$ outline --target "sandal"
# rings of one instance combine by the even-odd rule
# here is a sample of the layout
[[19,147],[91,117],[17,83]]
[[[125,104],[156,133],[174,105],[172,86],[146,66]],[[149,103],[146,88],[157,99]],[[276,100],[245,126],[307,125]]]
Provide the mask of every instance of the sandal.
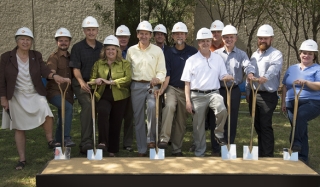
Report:
[[51,149],[56,148],[54,147],[59,147],[62,145],[60,143],[55,141],[56,140],[52,140],[48,142],[48,148]]
[[26,161],[19,161],[17,165],[15,167],[16,170],[21,170],[25,167]]

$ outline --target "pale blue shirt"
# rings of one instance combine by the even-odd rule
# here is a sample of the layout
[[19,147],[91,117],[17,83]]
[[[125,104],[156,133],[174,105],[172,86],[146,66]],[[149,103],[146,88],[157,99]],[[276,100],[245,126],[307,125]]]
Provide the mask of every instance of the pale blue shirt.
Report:
[[[216,53],[220,55],[223,59],[225,63],[228,74],[233,76],[234,78],[234,85],[237,85],[242,83],[243,79],[243,71],[247,74],[251,73],[255,74],[255,68],[251,63],[246,53],[236,47],[234,47],[232,51],[228,54],[228,53],[224,47],[214,51],[214,53]],[[225,87],[224,82],[220,82],[221,87]],[[232,82],[228,82],[226,86],[231,86]]]
[[[258,78],[261,77],[265,77],[269,80],[268,81],[260,86],[259,91],[264,91],[273,92],[277,91],[280,83],[280,75],[282,67],[283,59],[282,53],[278,50],[270,46],[266,51],[262,52],[262,53],[258,50],[252,54],[250,61],[253,66],[255,66],[255,72],[256,72],[254,76]],[[255,90],[258,85],[258,82],[253,82],[253,86]]]
[[[298,79],[301,79],[313,82],[320,82],[320,65],[316,64],[313,64],[313,65],[302,70],[301,71],[300,64],[296,64],[289,67],[284,76],[282,83],[286,86],[287,90],[286,97],[286,101],[294,100],[294,97],[293,82]],[[320,91],[313,90],[309,88],[306,84],[300,94],[299,99],[307,99],[320,100]],[[300,85],[296,85],[296,93],[300,92],[301,87]]]

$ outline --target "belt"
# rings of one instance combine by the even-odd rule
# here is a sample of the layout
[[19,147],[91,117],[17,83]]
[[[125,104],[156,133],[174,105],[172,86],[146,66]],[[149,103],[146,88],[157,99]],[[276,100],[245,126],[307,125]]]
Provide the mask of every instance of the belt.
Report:
[[205,94],[217,91],[218,90],[208,90],[204,91],[200,90],[191,90],[191,91],[200,93],[204,93]]
[[133,80],[132,78],[132,81],[142,83],[150,83],[150,81],[142,80],[137,81],[139,80]]
[[184,87],[179,87],[171,86],[177,89],[184,90]]

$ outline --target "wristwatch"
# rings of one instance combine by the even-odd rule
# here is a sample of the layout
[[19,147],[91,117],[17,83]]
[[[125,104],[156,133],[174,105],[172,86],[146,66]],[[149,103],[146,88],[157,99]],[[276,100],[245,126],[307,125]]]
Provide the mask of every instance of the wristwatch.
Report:
[[54,76],[58,74],[53,73],[52,75],[52,79],[54,79]]

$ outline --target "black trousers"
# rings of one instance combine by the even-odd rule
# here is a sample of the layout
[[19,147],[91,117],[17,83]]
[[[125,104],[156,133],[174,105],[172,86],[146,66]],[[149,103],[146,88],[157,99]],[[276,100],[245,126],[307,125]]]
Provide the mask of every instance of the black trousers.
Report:
[[[274,135],[272,125],[272,119],[273,113],[277,105],[278,101],[278,99],[277,92],[271,92],[273,93],[262,91],[258,91],[258,93],[256,99],[256,105],[255,116],[254,125],[256,132],[258,136],[258,141],[259,157],[273,157],[274,155]],[[252,116],[252,91],[249,98],[249,107],[250,113]]]
[[[234,86],[231,91],[231,102],[230,123],[230,144],[233,144],[236,136],[238,118],[238,114],[240,105],[241,97],[241,92],[238,86]],[[220,148],[219,144],[215,141],[214,136],[214,130],[216,125],[215,122],[215,116],[212,110],[209,110],[208,114],[210,115],[209,120],[211,132],[211,142],[212,150],[215,154],[216,153],[220,152]],[[224,103],[227,109],[228,109],[227,102],[227,90],[223,87],[222,86],[219,90],[221,96],[222,95],[224,99]],[[227,142],[228,140],[228,117],[227,119],[224,128],[224,137]]]
[[116,153],[119,152],[120,133],[122,121],[124,114],[128,98],[122,100],[116,101],[115,102],[112,94],[112,90],[107,86],[101,98],[97,103],[98,123],[99,144],[100,143],[105,143],[107,148],[108,148],[108,152],[112,153]]

